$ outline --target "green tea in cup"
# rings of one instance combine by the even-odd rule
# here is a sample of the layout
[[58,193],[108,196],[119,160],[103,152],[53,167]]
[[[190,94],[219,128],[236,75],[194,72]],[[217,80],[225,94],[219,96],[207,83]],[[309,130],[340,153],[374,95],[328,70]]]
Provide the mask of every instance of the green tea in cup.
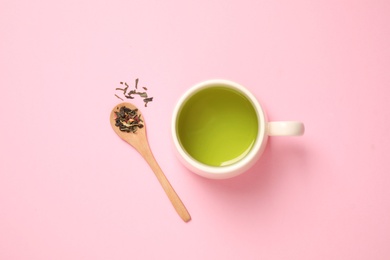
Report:
[[234,163],[245,157],[254,145],[258,132],[258,123],[257,114],[250,100],[237,90],[221,85],[216,84],[212,87],[202,89],[192,95],[183,105],[177,120],[177,133],[180,144],[189,155],[196,160],[204,164],[212,166],[226,166]]

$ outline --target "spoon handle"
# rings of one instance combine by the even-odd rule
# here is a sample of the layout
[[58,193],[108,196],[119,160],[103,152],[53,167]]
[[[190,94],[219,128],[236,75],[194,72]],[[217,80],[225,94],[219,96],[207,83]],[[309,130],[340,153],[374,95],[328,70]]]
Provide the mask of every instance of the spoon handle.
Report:
[[157,178],[164,190],[169,199],[174,207],[176,211],[183,220],[183,221],[187,222],[191,220],[191,217],[188,211],[183,203],[173,188],[163,172],[154,157],[149,147],[148,147],[144,151],[140,152],[151,168],[155,174]]

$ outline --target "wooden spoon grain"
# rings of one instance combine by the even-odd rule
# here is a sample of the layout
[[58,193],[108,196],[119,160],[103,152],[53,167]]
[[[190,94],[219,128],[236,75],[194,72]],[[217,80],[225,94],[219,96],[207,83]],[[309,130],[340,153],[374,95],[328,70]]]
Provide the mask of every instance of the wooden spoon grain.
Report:
[[[163,172],[154,157],[151,150],[147,139],[145,122],[142,116],[144,127],[142,128],[138,128],[135,133],[129,133],[121,131],[116,125],[116,116],[115,112],[118,112],[122,106],[124,106],[133,110],[137,108],[137,107],[130,103],[124,102],[115,106],[112,110],[110,116],[110,123],[113,129],[117,135],[136,149],[146,161],[150,166],[161,185],[172,204],[179,215],[183,220],[183,221],[187,222],[191,220],[191,217],[185,206],[171,185]],[[140,114],[140,110],[138,110],[138,114]]]

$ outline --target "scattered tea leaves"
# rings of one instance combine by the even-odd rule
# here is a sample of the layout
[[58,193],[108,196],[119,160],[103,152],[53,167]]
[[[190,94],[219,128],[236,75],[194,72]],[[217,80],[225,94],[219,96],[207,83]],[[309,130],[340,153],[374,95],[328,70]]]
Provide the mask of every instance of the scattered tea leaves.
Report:
[[[123,92],[123,96],[128,99],[134,99],[134,95],[137,95],[144,99],[143,100],[145,104],[145,107],[147,107],[147,103],[152,101],[153,99],[153,97],[148,97],[148,95],[146,91],[148,90],[146,87],[142,87],[145,91],[143,92],[137,92],[139,79],[137,78],[135,81],[135,85],[133,90],[128,91],[129,85],[125,82],[120,82],[121,85],[125,85],[125,88],[117,88],[114,90],[118,90]],[[117,95],[114,95],[118,98],[122,100],[123,100],[122,98]]]
[[145,98],[149,97],[148,96],[146,92],[139,92],[135,93],[140,95],[140,97]]
[[125,101],[123,99],[116,94],[115,95],[115,96],[123,101]]
[[147,103],[153,101],[153,97],[149,97],[151,98],[146,98],[143,100],[145,103],[145,107],[147,107]]

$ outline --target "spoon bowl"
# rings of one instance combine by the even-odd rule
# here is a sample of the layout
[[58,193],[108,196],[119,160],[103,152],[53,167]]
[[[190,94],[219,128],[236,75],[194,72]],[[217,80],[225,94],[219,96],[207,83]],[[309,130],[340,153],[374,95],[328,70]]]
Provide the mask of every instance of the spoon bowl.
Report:
[[116,119],[117,117],[116,112],[119,112],[121,107],[125,107],[134,110],[138,108],[132,104],[127,102],[123,102],[115,106],[112,110],[110,116],[110,123],[115,133],[122,139],[128,143],[136,149],[150,166],[161,185],[172,204],[179,215],[183,220],[183,221],[187,222],[191,220],[191,216],[171,185],[163,172],[154,157],[151,150],[147,139],[146,130],[146,125],[144,120],[139,109],[137,112],[141,119],[143,124],[142,128],[138,127],[135,132],[126,132],[121,130],[116,124]]

